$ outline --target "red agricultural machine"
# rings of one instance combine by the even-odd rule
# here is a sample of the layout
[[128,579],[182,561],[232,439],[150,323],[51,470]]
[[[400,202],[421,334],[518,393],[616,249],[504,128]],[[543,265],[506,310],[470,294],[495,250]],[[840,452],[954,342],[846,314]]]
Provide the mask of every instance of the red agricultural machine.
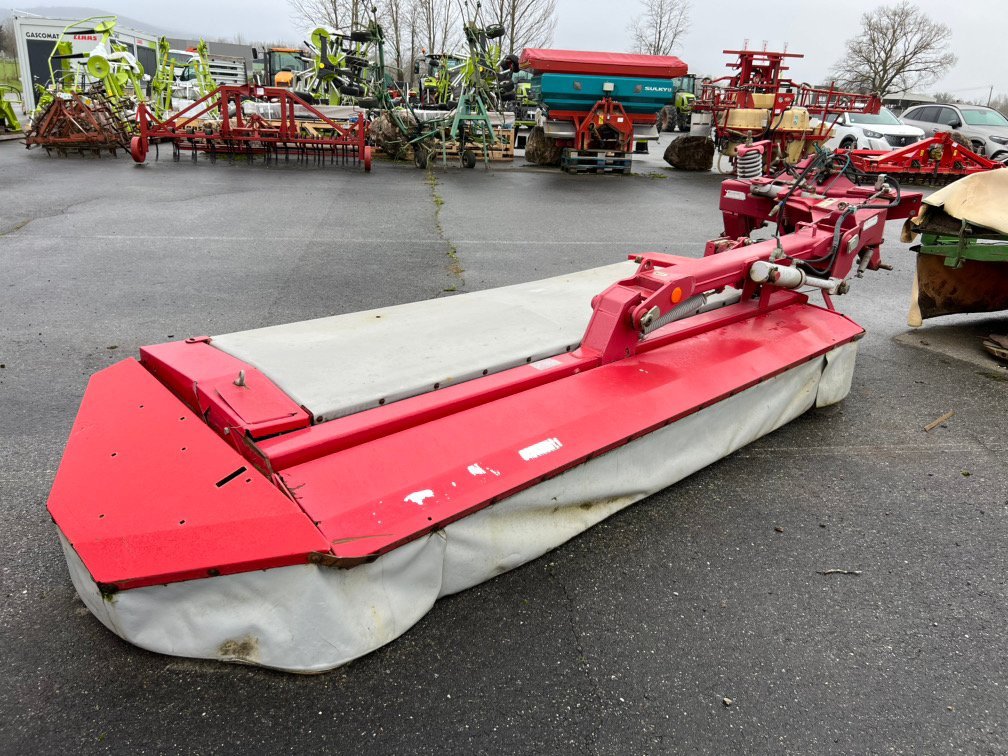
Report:
[[793,164],[829,138],[832,120],[844,112],[878,113],[882,103],[876,96],[846,92],[830,87],[824,88],[796,82],[784,76],[786,60],[805,57],[796,53],[746,50],[724,50],[726,54],[738,56],[728,67],[735,69],[734,75],[702,83],[693,106],[692,131],[706,133],[710,127],[718,150],[735,164],[737,148],[749,141],[769,140],[774,146],[765,156],[765,166],[743,166],[743,174],[752,177],[762,174],[762,169],[783,163]]
[[[862,327],[835,310],[831,297],[846,292],[850,274],[878,268],[886,220],[915,215],[922,199],[888,181],[856,186],[825,152],[811,157],[777,178],[727,179],[721,192],[725,234],[707,243],[703,258],[647,253],[605,267],[536,282],[353,314],[152,346],[95,374],[88,384],[48,501],[78,596],[112,632],[151,651],[307,672],[325,671],[376,649],[410,629],[437,601],[536,558],[625,507],[676,482],[805,413],[843,400],[850,388]],[[770,221],[779,232],[762,241],[748,235]]]
[[219,87],[182,110],[159,121],[145,102],[140,103],[137,112],[138,135],[132,138],[129,151],[136,162],[145,163],[151,146],[171,144],[174,159],[179,160],[181,152],[188,152],[194,162],[202,152],[212,161],[223,155],[231,159],[238,155],[252,161],[259,156],[267,163],[290,159],[317,164],[362,163],[365,171],[371,170],[371,148],[367,145],[368,121],[366,114],[360,110],[349,123],[336,122],[286,88],[251,85],[225,85]]
[[838,151],[847,155],[853,166],[863,173],[872,174],[887,174],[905,182],[943,184],[968,175],[1004,168],[1003,164],[980,155],[955,140],[950,132],[939,132],[931,137],[910,145],[889,151],[867,150]]
[[[687,75],[687,65],[677,57],[615,53],[526,48],[522,54],[519,67],[532,75],[531,96],[539,105],[543,116],[532,141],[542,138],[549,141],[550,153],[557,150],[561,167],[568,172],[630,173],[634,143],[658,139],[657,112],[675,97],[674,79]],[[534,151],[527,148],[526,158]]]

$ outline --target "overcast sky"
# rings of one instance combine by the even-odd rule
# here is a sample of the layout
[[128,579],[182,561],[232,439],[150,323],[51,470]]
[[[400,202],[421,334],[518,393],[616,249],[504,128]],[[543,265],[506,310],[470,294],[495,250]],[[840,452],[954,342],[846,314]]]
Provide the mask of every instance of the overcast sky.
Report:
[[[780,49],[785,43],[790,51],[806,55],[793,63],[791,74],[795,80],[817,82],[825,79],[830,65],[842,55],[845,40],[857,33],[861,13],[880,4],[877,0],[850,0],[827,2],[812,0],[768,0],[758,3],[735,0],[693,0],[691,28],[678,53],[694,73],[721,75],[725,70],[724,48],[738,49],[747,38],[751,47],[761,48],[765,40],[771,49]],[[305,29],[292,20],[285,0],[104,0],[80,4],[94,5],[167,29],[213,37],[229,37],[239,32],[247,39],[298,42],[305,38]],[[934,19],[950,26],[958,64],[941,80],[921,88],[927,92],[946,90],[966,99],[986,97],[988,86],[1008,94],[1008,65],[998,39],[1008,25],[1008,0],[917,0],[917,5]],[[626,52],[631,44],[627,26],[640,7],[638,0],[558,0],[559,18],[553,47]],[[48,3],[30,0],[21,6],[70,5],[67,1]]]

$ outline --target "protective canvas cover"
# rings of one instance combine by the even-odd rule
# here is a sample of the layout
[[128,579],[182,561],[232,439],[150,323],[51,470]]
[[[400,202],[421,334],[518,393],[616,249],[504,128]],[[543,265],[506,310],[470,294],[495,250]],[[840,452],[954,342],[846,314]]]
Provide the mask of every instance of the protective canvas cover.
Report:
[[[970,175],[958,180],[922,200],[929,207],[943,209],[945,213],[954,218],[1004,234],[1008,234],[1008,169],[1000,169]],[[926,207],[922,215],[927,212]]]
[[523,51],[520,61],[520,68],[538,73],[556,73],[655,78],[669,79],[684,76],[688,71],[688,65],[676,56],[657,56],[622,53],[527,48]]
[[[211,344],[259,369],[295,401],[311,412],[317,423],[378,406],[380,400],[391,402],[457,383],[575,349],[592,314],[590,299],[614,281],[631,275],[637,266],[629,261],[537,281],[443,298],[216,336]],[[424,335],[437,334],[436,340]]]

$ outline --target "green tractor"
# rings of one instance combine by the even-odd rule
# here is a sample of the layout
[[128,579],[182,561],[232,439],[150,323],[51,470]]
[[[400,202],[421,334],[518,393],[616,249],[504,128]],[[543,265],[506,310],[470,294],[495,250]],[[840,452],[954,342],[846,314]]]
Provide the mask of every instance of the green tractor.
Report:
[[675,90],[675,96],[673,102],[665,106],[659,114],[659,127],[661,131],[673,131],[678,130],[684,132],[689,131],[693,105],[696,98],[695,90],[696,84],[696,77],[693,73],[674,80]]

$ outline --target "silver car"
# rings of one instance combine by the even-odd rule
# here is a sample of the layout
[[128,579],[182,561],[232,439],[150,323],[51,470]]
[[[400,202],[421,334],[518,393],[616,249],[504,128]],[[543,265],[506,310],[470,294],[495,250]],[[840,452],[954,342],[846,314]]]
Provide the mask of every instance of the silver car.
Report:
[[911,107],[902,113],[900,119],[903,123],[921,128],[929,136],[941,131],[958,131],[969,140],[975,152],[1001,162],[1008,160],[1008,119],[996,110],[984,106],[957,104],[930,104]]

